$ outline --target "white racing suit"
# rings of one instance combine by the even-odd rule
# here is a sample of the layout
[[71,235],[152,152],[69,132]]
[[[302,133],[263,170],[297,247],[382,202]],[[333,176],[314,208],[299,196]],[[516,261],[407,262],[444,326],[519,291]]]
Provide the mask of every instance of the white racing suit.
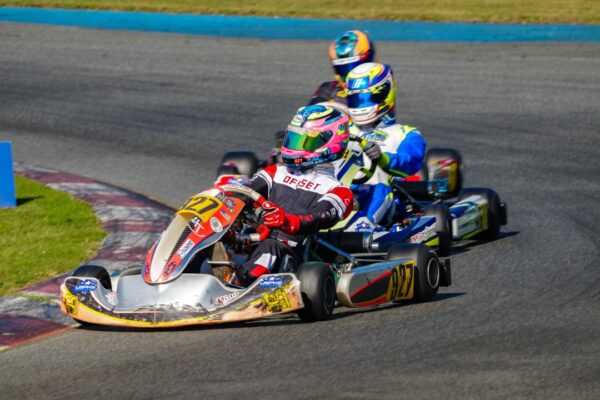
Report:
[[[382,154],[376,166],[372,165],[373,161],[363,153],[362,158],[362,169],[355,175],[351,188],[357,201],[366,217],[356,221],[352,224],[360,224],[357,230],[367,230],[377,225],[387,225],[394,212],[394,200],[390,180],[395,177],[407,177],[417,172],[421,168],[425,154],[426,143],[421,134],[416,128],[406,125],[396,124],[394,118],[385,120],[373,128],[361,129],[354,125],[352,129],[352,133],[361,137],[363,141],[375,142],[380,146]],[[352,141],[349,146],[352,149],[361,151],[358,142]]]
[[248,261],[238,268],[238,276],[242,284],[247,285],[259,276],[266,273],[276,273],[285,256],[290,256],[298,260],[306,235],[331,227],[343,219],[349,214],[353,202],[352,192],[335,178],[335,169],[331,163],[317,165],[307,170],[292,169],[280,164],[270,165],[259,171],[247,185],[262,195],[268,200],[283,208],[286,214],[298,215],[300,223],[298,231],[294,234],[288,234],[279,229],[274,229],[269,238],[259,244],[250,257]]

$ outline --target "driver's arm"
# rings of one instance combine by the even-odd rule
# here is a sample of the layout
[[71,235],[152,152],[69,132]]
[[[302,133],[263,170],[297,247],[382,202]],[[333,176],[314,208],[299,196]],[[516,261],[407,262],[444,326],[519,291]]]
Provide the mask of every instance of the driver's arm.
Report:
[[302,215],[297,215],[298,221],[298,227],[295,233],[302,234],[309,234],[316,233],[323,229],[331,228],[337,223],[347,217],[351,212],[353,201],[353,196],[351,190],[343,186],[338,186],[321,197],[318,201],[316,206],[309,213]]
[[274,178],[277,167],[274,163],[257,172],[246,186],[247,186],[260,194],[268,200],[270,193]]

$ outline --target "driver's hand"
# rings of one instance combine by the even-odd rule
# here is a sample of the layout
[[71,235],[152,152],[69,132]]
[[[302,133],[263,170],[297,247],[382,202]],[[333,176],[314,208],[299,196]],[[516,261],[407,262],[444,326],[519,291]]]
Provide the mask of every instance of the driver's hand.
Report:
[[281,207],[274,203],[267,201],[263,203],[262,207],[265,212],[263,219],[264,225],[271,227],[279,227],[284,224],[285,218],[285,212]]
[[376,161],[380,159],[382,155],[382,152],[380,147],[377,143],[373,142],[368,142],[364,145],[363,149],[364,153],[372,160],[376,162]]
[[282,208],[274,203],[267,201],[263,203],[262,208],[266,213],[263,217],[263,222],[266,226],[280,229],[289,234],[296,234],[300,228],[300,217],[296,216],[297,215],[286,214]]

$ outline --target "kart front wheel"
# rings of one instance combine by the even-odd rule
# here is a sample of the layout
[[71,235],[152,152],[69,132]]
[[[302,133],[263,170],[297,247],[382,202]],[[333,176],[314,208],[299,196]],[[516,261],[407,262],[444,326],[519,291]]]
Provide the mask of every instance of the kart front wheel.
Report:
[[442,278],[443,272],[440,261],[434,251],[422,244],[398,244],[391,247],[387,254],[387,260],[398,260],[408,258],[414,260],[416,269],[414,283],[414,294],[413,299],[418,302],[424,302],[429,301],[437,294]]
[[308,262],[299,266],[297,272],[297,276],[301,283],[302,298],[304,303],[304,308],[298,311],[298,315],[304,321],[311,322],[329,319],[333,312],[336,299],[336,290],[333,272],[327,264],[318,262]]
[[[72,276],[76,277],[89,278],[96,278],[105,289],[112,290],[112,284],[110,276],[105,268],[100,266],[92,265],[82,265],[74,271]],[[82,321],[76,318],[72,318],[81,325],[90,326],[88,325],[93,325],[85,321]]]
[[72,276],[77,277],[82,277],[93,278],[97,279],[100,283],[105,289],[112,290],[112,284],[110,276],[105,268],[100,266],[92,265],[84,265],[79,267],[74,271]]

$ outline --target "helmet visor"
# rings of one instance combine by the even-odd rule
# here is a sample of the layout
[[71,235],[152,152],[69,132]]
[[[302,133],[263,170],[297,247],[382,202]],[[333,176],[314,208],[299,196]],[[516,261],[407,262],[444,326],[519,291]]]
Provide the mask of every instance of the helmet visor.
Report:
[[338,75],[344,80],[350,71],[355,67],[363,63],[363,62],[358,59],[358,57],[352,57],[352,59],[357,59],[354,61],[350,61],[346,59],[340,59],[334,60],[333,65],[334,70],[336,75]]
[[322,132],[316,131],[307,131],[288,128],[286,135],[283,142],[283,147],[287,148],[291,150],[306,151],[312,152],[321,147],[325,146],[332,136],[332,131],[326,131]]
[[381,85],[373,88],[354,91],[350,90],[347,96],[348,108],[362,108],[377,105],[381,105],[384,103],[390,92],[391,87],[391,83],[388,81]]

